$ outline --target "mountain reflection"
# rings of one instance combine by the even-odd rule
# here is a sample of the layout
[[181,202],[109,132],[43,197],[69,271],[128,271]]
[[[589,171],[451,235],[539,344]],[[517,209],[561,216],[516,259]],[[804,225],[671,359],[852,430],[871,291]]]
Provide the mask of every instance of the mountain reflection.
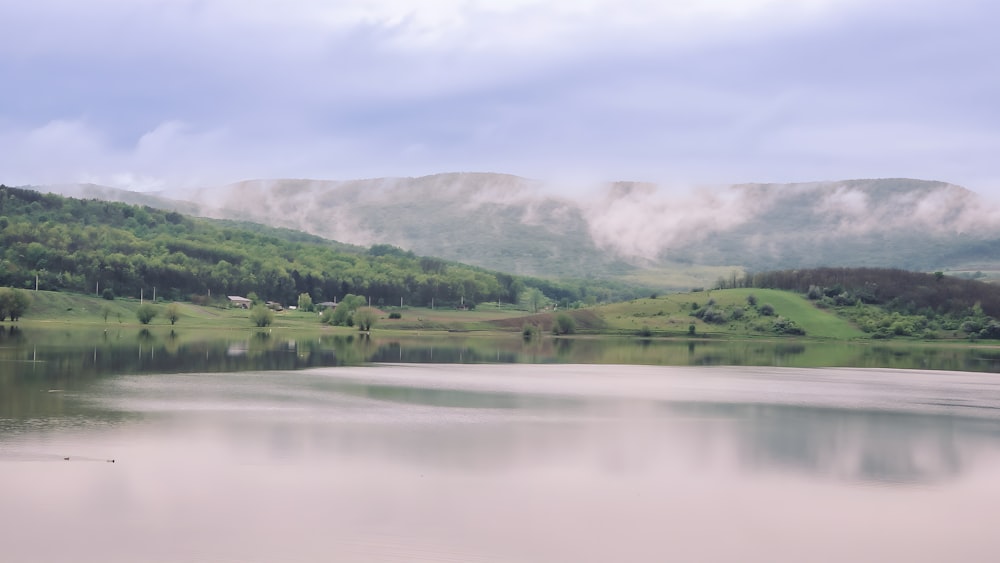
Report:
[[715,436],[716,441],[729,441],[731,450],[737,452],[738,462],[748,470],[788,470],[840,480],[891,483],[925,483],[951,479],[960,475],[976,452],[983,448],[1000,449],[1000,428],[995,424],[952,416],[772,405],[687,404],[682,406],[670,405],[667,410],[677,415],[723,418],[736,422],[728,435]]

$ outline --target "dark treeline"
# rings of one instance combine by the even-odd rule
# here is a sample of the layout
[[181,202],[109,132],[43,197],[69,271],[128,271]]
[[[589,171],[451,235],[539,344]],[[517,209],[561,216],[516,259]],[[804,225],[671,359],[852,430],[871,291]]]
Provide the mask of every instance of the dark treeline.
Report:
[[0,185],[0,286],[31,288],[37,283],[43,289],[89,293],[109,291],[115,295],[138,297],[142,290],[173,300],[199,296],[246,295],[254,291],[261,299],[293,304],[300,293],[308,293],[315,302],[338,299],[348,294],[371,296],[373,304],[398,305],[401,299],[407,305],[474,303],[488,301],[516,302],[526,287],[536,286],[551,297],[580,301],[592,292],[606,298],[620,298],[628,291],[598,282],[586,288],[579,285],[531,280],[414,254],[386,244],[367,249],[352,247],[290,230],[194,218],[171,211],[104,201],[75,199]]
[[882,305],[891,310],[912,314],[928,311],[938,314],[951,315],[963,315],[978,303],[984,313],[992,317],[1000,317],[1000,287],[983,282],[948,276],[939,271],[932,274],[895,269],[875,268],[817,268],[813,269],[773,271],[749,275],[739,282],[744,286],[790,290],[802,293],[821,291],[829,297],[847,292],[864,303]]

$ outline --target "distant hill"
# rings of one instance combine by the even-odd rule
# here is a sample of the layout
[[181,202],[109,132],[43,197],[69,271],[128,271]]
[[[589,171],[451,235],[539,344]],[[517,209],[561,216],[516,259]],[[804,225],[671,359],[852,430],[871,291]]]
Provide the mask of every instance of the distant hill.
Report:
[[189,195],[210,216],[243,219],[301,230],[344,242],[363,245],[386,243],[424,254],[519,274],[565,277],[582,277],[627,271],[636,267],[613,252],[604,251],[589,234],[589,223],[583,207],[573,200],[546,195],[546,187],[540,183],[506,174],[443,174],[418,178],[388,178],[346,181],[282,180],[255,180],[195,192]]
[[914,270],[1000,270],[1000,210],[967,189],[941,182],[906,179],[855,180],[796,184],[750,184],[676,192],[652,184],[621,182],[594,187],[574,196],[566,189],[511,175],[480,173],[452,173],[413,178],[388,178],[342,181],[294,180],[254,180],[191,191],[149,206],[188,205],[184,212],[206,216],[259,222],[303,231],[354,245],[390,244],[424,254],[512,273],[552,277],[616,277],[701,266],[757,271],[820,266],[893,267]]
[[344,299],[348,293],[370,298],[373,304],[394,303],[452,305],[473,305],[483,302],[516,302],[527,288],[542,290],[547,297],[569,303],[586,299],[605,300],[633,297],[637,289],[599,282],[583,286],[509,275],[432,257],[421,257],[388,244],[363,248],[345,245],[300,232],[235,221],[198,218],[147,206],[66,197],[0,185],[0,287],[35,288],[116,296],[137,296],[156,287],[163,298],[204,301],[229,295],[257,294],[262,300],[296,303],[300,294],[308,293],[314,302]]
[[45,193],[51,193],[79,199],[92,199],[136,205],[141,205],[168,211],[173,211],[189,215],[201,215],[202,211],[201,206],[189,201],[182,201],[162,196],[155,193],[139,192],[94,184],[60,184],[56,185],[30,186],[22,186],[23,188]]

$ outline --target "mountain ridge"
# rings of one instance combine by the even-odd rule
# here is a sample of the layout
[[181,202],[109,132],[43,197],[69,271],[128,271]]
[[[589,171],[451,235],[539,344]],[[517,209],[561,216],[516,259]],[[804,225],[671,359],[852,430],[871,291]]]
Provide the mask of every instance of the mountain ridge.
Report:
[[667,190],[653,183],[624,181],[586,187],[585,197],[565,196],[565,186],[499,173],[455,172],[410,178],[398,177],[351,180],[257,179],[181,192],[179,200],[164,199],[164,205],[187,206],[193,215],[249,221],[298,230],[353,245],[392,244],[415,252],[518,274],[557,277],[619,277],[651,269],[666,269],[698,265],[756,271],[811,266],[872,266],[927,270],[957,268],[974,263],[988,268],[1000,261],[1000,210],[970,190],[945,182],[902,178],[858,179],[787,184],[749,183],[685,191]]

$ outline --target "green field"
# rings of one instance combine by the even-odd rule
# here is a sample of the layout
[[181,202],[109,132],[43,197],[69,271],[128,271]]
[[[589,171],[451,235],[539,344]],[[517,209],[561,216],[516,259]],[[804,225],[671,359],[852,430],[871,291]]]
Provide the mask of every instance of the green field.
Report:
[[[141,326],[135,314],[141,302],[135,299],[106,300],[98,297],[62,292],[40,291],[32,293],[32,304],[20,322],[44,324],[130,326]],[[498,330],[490,321],[523,317],[527,312],[506,306],[499,308],[494,304],[485,304],[474,310],[460,310],[449,308],[395,308],[384,311],[376,309],[379,319],[376,328],[383,330],[424,330],[428,331],[471,330]],[[252,327],[247,310],[228,307],[201,306],[178,301],[181,315],[177,327],[204,328],[247,329]],[[272,328],[320,330],[354,330],[347,327],[331,327],[321,324],[318,313],[285,309],[275,313]],[[167,302],[157,301],[159,315],[152,320],[148,327],[170,326],[170,321],[163,315]],[[401,319],[388,319],[389,311],[401,313]]]
[[[690,325],[695,325],[695,334],[708,335],[759,336],[767,335],[767,331],[758,329],[772,319],[759,314],[747,302],[748,296],[752,294],[757,297],[758,305],[771,304],[775,311],[774,319],[779,316],[792,320],[805,331],[805,336],[813,338],[845,339],[862,338],[866,336],[860,329],[831,312],[817,308],[805,298],[797,294],[785,291],[762,289],[730,289],[674,294],[596,307],[594,311],[606,321],[608,330],[614,332],[637,332],[647,327],[654,335],[679,335],[688,333]],[[710,300],[714,300],[718,308],[729,310],[738,307],[744,310],[743,318],[720,324],[707,323],[692,316],[692,305],[704,306]]]
[[[690,336],[689,327],[694,324],[696,337],[744,337],[779,336],[768,328],[779,318],[789,319],[803,329],[807,338],[848,340],[867,337],[864,333],[848,321],[827,310],[817,308],[803,296],[785,291],[761,289],[730,289],[672,294],[575,310],[548,311],[533,315],[510,306],[498,307],[492,304],[483,304],[472,310],[413,308],[377,310],[378,319],[375,329],[381,331],[494,331],[507,332],[518,331],[526,324],[533,324],[548,332],[557,315],[564,312],[574,317],[579,333],[663,336]],[[132,299],[105,300],[97,297],[68,293],[40,291],[32,292],[33,302],[21,322],[44,324],[123,326],[142,326],[136,318],[139,301]],[[248,310],[178,303],[181,314],[176,326],[187,328],[248,330],[252,328]],[[292,310],[276,312],[271,328],[279,329],[352,332],[350,327],[331,327],[321,324],[317,313]],[[711,299],[714,307],[731,315],[737,308],[742,310],[742,317],[729,319],[723,323],[709,323],[690,315],[694,309],[708,304]],[[148,326],[152,328],[171,326],[164,314],[165,303],[158,302],[160,313]],[[767,303],[774,308],[774,316],[764,316],[758,309]],[[751,294],[757,297],[758,307],[750,307],[746,301]],[[389,319],[389,312],[400,313],[401,319]]]

